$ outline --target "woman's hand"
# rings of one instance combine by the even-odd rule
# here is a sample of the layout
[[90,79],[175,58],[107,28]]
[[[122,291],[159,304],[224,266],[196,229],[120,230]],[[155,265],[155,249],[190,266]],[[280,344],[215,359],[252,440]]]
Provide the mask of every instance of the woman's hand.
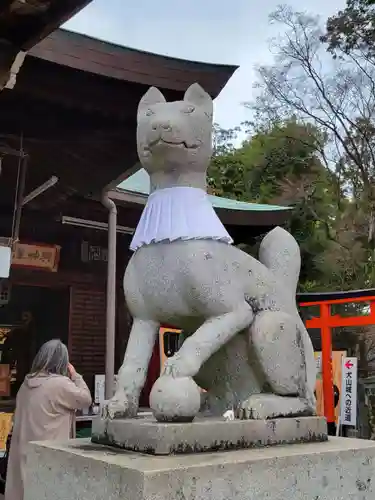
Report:
[[68,375],[70,379],[71,377],[71,379],[76,377],[77,373],[73,365],[69,363],[68,366]]

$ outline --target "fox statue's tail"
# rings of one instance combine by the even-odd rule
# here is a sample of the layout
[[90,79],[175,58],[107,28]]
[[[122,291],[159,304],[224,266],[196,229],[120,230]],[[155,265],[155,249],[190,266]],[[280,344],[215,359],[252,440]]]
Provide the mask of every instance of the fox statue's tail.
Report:
[[[298,244],[292,235],[288,232],[280,227],[276,227],[266,235],[262,241],[259,251],[259,261],[268,268],[283,285],[286,293],[288,289],[292,299],[295,300],[301,265],[301,259],[300,250]],[[304,349],[306,372],[306,399],[315,407],[316,402],[314,392],[316,381],[316,365],[314,357],[314,351],[310,337],[301,319],[298,314],[303,345]]]
[[288,232],[280,227],[276,227],[263,238],[259,251],[259,261],[272,271],[277,278],[285,285],[285,288],[289,289],[291,294],[295,296],[297,288],[301,265],[301,261],[300,250],[298,244],[292,235]]

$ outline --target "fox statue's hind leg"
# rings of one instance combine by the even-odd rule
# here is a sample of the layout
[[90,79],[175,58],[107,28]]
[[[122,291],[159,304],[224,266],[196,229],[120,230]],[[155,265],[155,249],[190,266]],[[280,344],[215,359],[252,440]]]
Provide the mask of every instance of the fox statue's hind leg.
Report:
[[314,415],[316,406],[314,391],[316,372],[312,343],[295,306],[295,297],[300,269],[300,253],[298,245],[294,238],[287,232],[280,228],[276,228],[263,239],[259,253],[259,260],[273,273],[280,285],[275,294],[275,302],[272,309],[260,311],[249,329],[250,341],[265,377],[266,383],[264,393],[251,396],[240,404],[239,411],[241,417],[258,419],[271,418],[279,416],[306,415]]
[[305,332],[301,331],[301,327],[294,317],[280,311],[265,311],[258,314],[249,330],[250,338],[256,356],[265,375],[266,385],[264,393],[251,395],[246,401],[241,403],[238,409],[240,418],[264,419],[288,416],[314,415],[315,407],[315,399],[308,380],[306,366],[304,336]]

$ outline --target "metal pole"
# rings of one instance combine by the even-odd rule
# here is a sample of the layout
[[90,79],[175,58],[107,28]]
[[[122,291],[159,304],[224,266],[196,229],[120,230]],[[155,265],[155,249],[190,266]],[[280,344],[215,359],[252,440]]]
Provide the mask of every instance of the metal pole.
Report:
[[106,310],[106,348],[105,371],[105,396],[106,400],[110,399],[114,393],[114,380],[115,342],[116,308],[116,258],[117,236],[117,209],[115,204],[105,192],[102,198],[102,203],[109,210],[108,221],[108,256],[107,279]]
[[21,160],[20,171],[20,175],[17,195],[16,198],[16,207],[14,224],[12,238],[13,239],[12,244],[18,241],[20,228],[21,219],[23,203],[24,193],[25,188],[26,178],[28,163],[28,156],[24,156]]

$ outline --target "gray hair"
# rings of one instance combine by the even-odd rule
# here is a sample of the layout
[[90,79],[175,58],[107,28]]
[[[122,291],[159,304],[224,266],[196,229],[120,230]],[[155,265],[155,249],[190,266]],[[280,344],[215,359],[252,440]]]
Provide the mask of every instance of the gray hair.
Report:
[[35,357],[32,364],[30,374],[34,376],[40,373],[57,374],[66,376],[68,372],[69,357],[67,347],[59,340],[51,340],[42,345],[42,346]]

